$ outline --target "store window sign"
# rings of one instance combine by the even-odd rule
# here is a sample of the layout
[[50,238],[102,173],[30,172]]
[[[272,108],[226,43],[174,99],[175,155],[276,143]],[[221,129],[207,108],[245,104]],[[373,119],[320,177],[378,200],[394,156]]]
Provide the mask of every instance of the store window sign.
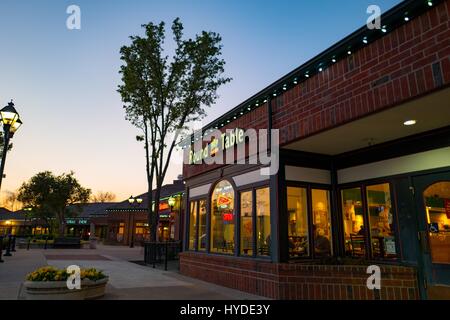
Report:
[[231,203],[232,202],[232,198],[224,195],[219,195],[217,199],[217,205],[219,208],[223,208],[223,209],[228,207]]
[[66,224],[88,224],[88,220],[86,219],[66,219]]
[[226,213],[224,214],[223,215],[223,220],[226,221],[233,221],[233,214],[231,213]]
[[166,202],[161,202],[159,205],[159,210],[161,211],[169,209],[169,204]]
[[197,151],[190,150],[189,155],[189,164],[197,163],[206,158],[211,157],[218,153],[220,151],[227,150],[245,141],[244,130],[237,128],[230,132],[221,134],[220,140],[215,138],[204,148]]
[[444,201],[445,211],[448,219],[450,219],[450,199],[445,199]]

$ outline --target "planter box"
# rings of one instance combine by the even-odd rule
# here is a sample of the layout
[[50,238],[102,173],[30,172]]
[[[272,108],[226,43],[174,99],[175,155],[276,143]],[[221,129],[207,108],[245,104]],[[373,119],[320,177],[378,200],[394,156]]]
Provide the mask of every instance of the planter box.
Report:
[[66,281],[25,281],[22,286],[21,295],[23,299],[28,300],[79,300],[96,299],[102,297],[105,293],[105,289],[109,278],[107,276],[106,278],[96,281],[85,279],[81,281],[81,289],[77,290],[78,289],[68,290]]

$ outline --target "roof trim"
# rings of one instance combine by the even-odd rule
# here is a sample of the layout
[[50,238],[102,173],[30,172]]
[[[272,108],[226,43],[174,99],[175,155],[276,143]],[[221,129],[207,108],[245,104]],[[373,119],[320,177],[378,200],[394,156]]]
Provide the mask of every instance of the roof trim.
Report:
[[[235,120],[241,116],[263,105],[270,99],[306,81],[313,76],[329,66],[345,58],[350,54],[353,54],[368,45],[390,33],[444,1],[442,0],[432,0],[432,6],[429,5],[430,0],[405,0],[381,15],[382,24],[385,30],[369,30],[365,25],[292,71],[274,82],[263,89],[221,116],[203,127],[200,135],[200,130],[190,135],[191,144],[188,137],[179,143],[184,148],[195,142],[194,138],[199,138],[211,131],[218,129]],[[403,18],[408,14],[408,22]],[[362,39],[366,39],[369,43],[364,43]]]

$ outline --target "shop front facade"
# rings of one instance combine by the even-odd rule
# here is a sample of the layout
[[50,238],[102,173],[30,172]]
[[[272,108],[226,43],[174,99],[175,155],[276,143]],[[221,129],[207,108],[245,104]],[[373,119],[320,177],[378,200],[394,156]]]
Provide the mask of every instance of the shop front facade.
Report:
[[[143,242],[150,240],[150,230],[148,222],[148,198],[147,193],[133,197],[106,209],[106,225],[107,225],[104,243],[112,245],[143,245]],[[181,241],[181,229],[184,205],[183,200],[184,184],[182,180],[176,180],[171,184],[167,184],[162,187],[158,213],[159,217],[158,221],[157,236],[158,241]]]
[[[433,1],[432,5],[422,1],[405,1],[382,16],[386,31],[372,31],[362,28],[205,127],[201,134],[207,137],[212,128],[239,137],[238,130],[278,129],[280,143],[278,172],[271,175],[263,175],[260,164],[193,164],[197,150],[192,141],[185,145],[185,158],[190,160],[184,167],[186,204],[184,251],[181,255],[180,269],[183,274],[241,290],[277,299],[427,299],[450,298],[450,1]],[[367,268],[370,264],[381,267],[381,290],[372,290],[367,287]],[[206,138],[199,152],[213,156],[227,148],[216,145]]]

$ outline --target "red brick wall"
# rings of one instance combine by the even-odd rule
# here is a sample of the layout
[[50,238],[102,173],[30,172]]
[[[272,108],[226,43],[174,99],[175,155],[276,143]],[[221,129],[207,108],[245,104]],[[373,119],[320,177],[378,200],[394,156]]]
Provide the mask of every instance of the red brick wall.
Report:
[[[274,105],[273,127],[280,129],[280,141],[284,144],[342,124],[420,96],[450,84],[450,0],[447,0],[423,14],[345,59],[340,61],[282,95],[282,103]],[[435,63],[440,64],[443,83],[435,83],[431,66]],[[349,68],[352,62],[353,68]]]
[[[304,82],[287,91],[281,96],[273,100],[273,128],[280,128],[280,141],[283,145],[333,127],[355,120],[364,116],[393,106],[450,85],[450,0],[448,0],[432,8],[420,17],[414,19],[345,59],[340,61]],[[268,128],[267,117],[267,106],[262,106],[231,123],[223,128]],[[183,172],[185,179],[217,168],[221,166],[193,165],[189,166],[185,165]],[[435,62],[439,64],[443,80],[441,84],[435,82],[432,67]]]
[[[228,129],[234,129],[236,128],[247,129],[251,128],[256,129],[268,129],[268,121],[267,102],[261,106],[253,111],[245,114],[236,120],[226,125],[220,129],[223,134]],[[185,164],[183,168],[183,175],[184,179],[197,175],[204,172],[214,170],[224,165],[208,165],[204,164],[196,165],[187,165]],[[205,147],[206,143],[202,146]],[[245,152],[248,154],[248,151]],[[225,155],[224,158],[225,161]]]
[[274,299],[292,300],[297,299],[312,300],[316,299],[325,300],[372,300],[376,299],[387,300],[419,300],[419,292],[416,273],[415,269],[397,266],[381,266],[382,279],[380,292],[377,298],[372,291],[367,289],[366,282],[369,275],[366,272],[366,266],[311,265],[303,264],[277,264],[258,260],[209,255],[198,253],[185,252],[180,254],[180,270],[182,274],[220,285],[262,296]]

